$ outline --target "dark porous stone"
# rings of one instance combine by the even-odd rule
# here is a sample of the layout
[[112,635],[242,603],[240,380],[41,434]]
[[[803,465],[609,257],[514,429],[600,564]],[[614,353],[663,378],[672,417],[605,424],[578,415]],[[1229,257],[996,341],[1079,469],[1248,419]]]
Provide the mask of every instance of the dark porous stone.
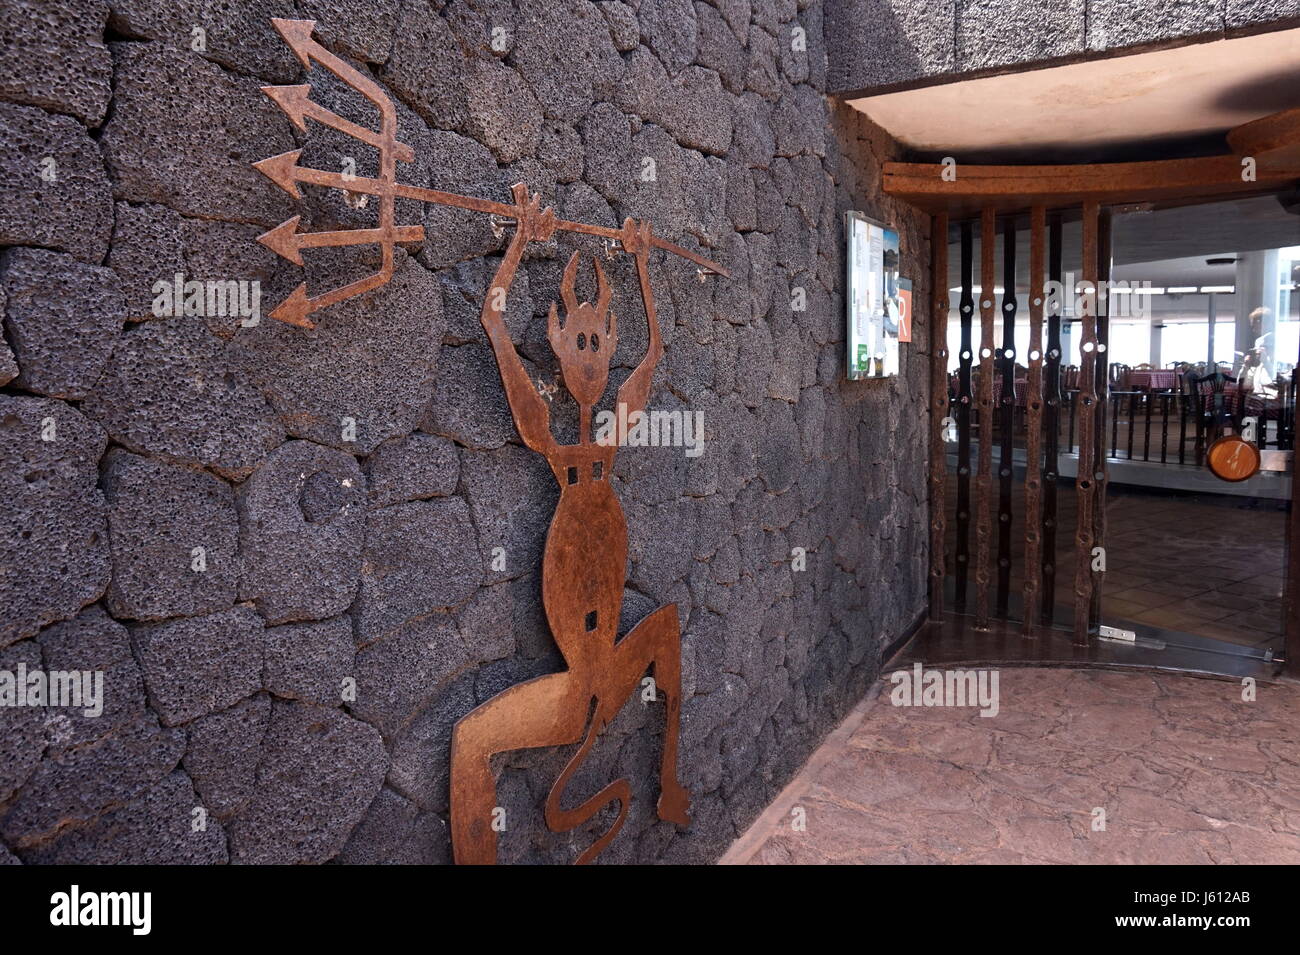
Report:
[[517,68],[540,102],[547,118],[574,123],[588,112],[599,87],[609,88],[621,79],[622,65],[604,18],[595,5],[587,0],[520,0],[517,16],[517,34],[513,56]]
[[381,74],[383,81],[428,123],[442,129],[461,129],[468,118],[465,79],[468,58],[448,24],[427,0],[412,0],[403,4],[402,16],[396,26],[392,51]]
[[[6,385],[18,375],[18,369],[14,357],[7,343],[0,341],[0,386]],[[0,290],[0,311],[4,307],[2,290]]]
[[460,462],[455,445],[447,439],[434,435],[417,433],[383,442],[366,460],[365,466],[368,482],[370,506],[376,507],[450,495],[457,487],[460,471]]
[[275,702],[253,799],[227,826],[233,862],[248,864],[306,864],[326,862],[340,851],[377,794],[388,768],[388,757],[378,731],[338,710],[299,703]]
[[549,467],[541,456],[518,445],[509,444],[492,451],[463,450],[461,470],[465,496],[470,506],[488,582],[520,577],[540,566],[543,544],[559,495],[559,490]]
[[127,319],[135,321],[153,318],[153,305],[158,296],[153,289],[158,281],[173,282],[175,274],[186,272],[181,215],[162,205],[120,202],[115,205],[115,221],[112,246],[106,263],[118,274],[125,302]]
[[375,510],[368,514],[358,612],[358,631],[361,645],[368,644],[429,613],[462,604],[484,580],[485,572],[468,506],[457,496],[402,504]]
[[606,18],[615,47],[621,52],[630,52],[638,46],[640,38],[640,29],[636,13],[626,4],[618,0],[607,0],[598,4],[600,11]]
[[146,699],[141,671],[133,655],[127,629],[109,617],[99,605],[92,605],[71,620],[47,628],[38,636],[47,672],[102,671],[102,696],[95,704],[62,708],[47,721],[47,735],[53,752],[80,745],[116,731],[145,715]]
[[283,433],[263,398],[233,361],[238,356],[192,316],[130,326],[120,335],[106,370],[82,406],[88,415],[103,425],[114,439],[134,451],[162,456],[184,464],[208,467],[226,477],[238,480],[248,476],[262,456],[283,441]]
[[226,834],[220,822],[208,814],[188,776],[178,771],[170,774],[126,805],[109,811],[86,827],[73,829],[51,842],[25,852],[27,864],[56,865],[211,865],[227,863]]
[[265,656],[265,685],[267,690],[279,697],[335,707],[345,700],[345,680],[353,675],[355,648],[351,617],[343,616],[317,623],[285,625],[268,629],[266,633]]
[[733,143],[729,156],[734,156],[754,168],[767,168],[775,152],[775,136],[772,129],[771,106],[755,93],[747,92],[736,100],[732,116],[733,128]]
[[[424,159],[427,163],[431,188],[507,203],[511,202],[510,189],[512,182],[499,168],[491,151],[474,140],[451,132],[434,130],[429,133]],[[422,212],[426,238],[417,257],[428,268],[442,268],[492,252],[504,244],[504,235],[494,234],[490,219],[481,213],[428,203]]]
[[622,109],[667,129],[682,145],[716,155],[725,154],[732,137],[731,117],[728,112],[717,110],[716,103],[725,97],[718,73],[701,67],[688,67],[670,78],[659,61],[647,51],[639,50],[631,55],[627,81],[621,88],[617,102]]
[[[479,258],[460,263],[452,269],[439,274],[446,325],[443,342],[457,346],[469,343],[489,344],[481,319],[481,314],[489,288],[501,263],[498,258]],[[529,273],[521,267],[516,273],[505,300],[504,321],[513,341],[518,345],[522,344],[524,333],[533,317],[534,304],[531,297]]]
[[[689,572],[696,528],[693,503],[686,499],[645,508],[628,506],[628,548],[633,567],[628,583],[646,593],[657,596],[665,602],[671,585],[684,577]],[[674,528],[672,535],[663,533],[666,528]]]
[[378,64],[385,63],[391,52],[399,11],[403,5],[400,0],[369,0],[359,3],[354,0],[297,0],[296,6],[303,18],[317,20],[314,36],[329,48],[339,50],[350,57]]
[[[853,91],[885,84],[901,83],[952,72],[956,67],[956,0],[941,0],[920,4],[905,0],[831,0],[825,6],[824,32],[829,63],[827,81],[829,91]],[[861,25],[868,22],[889,23],[889,29],[865,30]]]
[[428,412],[420,424],[421,430],[451,438],[466,447],[484,449],[499,448],[515,434],[513,420],[492,349],[488,345],[469,344],[457,347],[444,347],[440,357],[441,374],[437,378]]
[[[1287,22],[1295,19],[1298,13],[1294,0],[1226,0],[1224,12],[1226,26],[1231,30],[1238,30],[1276,21]],[[1153,11],[1144,10],[1144,14],[1150,15]],[[1164,16],[1171,15],[1165,11]]]
[[35,634],[45,625],[71,617],[102,594],[110,580],[109,546],[104,499],[99,489],[97,464],[107,442],[102,429],[68,405],[56,400],[0,395],[0,499],[6,503],[0,514],[0,606],[0,647]]
[[447,682],[461,671],[469,661],[456,619],[448,614],[432,614],[405,624],[395,633],[365,647],[356,656],[357,699],[350,708],[356,715],[379,728],[386,738],[392,738],[420,712]]
[[239,504],[243,574],[240,589],[242,599],[254,601],[268,623],[321,619],[339,614],[352,603],[358,584],[365,524],[366,488],[361,470],[353,456],[305,441],[289,441],[269,456],[240,489]]
[[[0,804],[4,803],[27,779],[40,762],[46,748],[45,714],[40,707],[0,706]],[[0,650],[0,670],[16,675],[19,666],[24,664],[29,672],[43,668],[40,646],[34,641],[27,641]]]
[[[141,321],[171,317],[176,280],[205,282],[202,319],[214,333],[229,339],[239,328],[263,321],[282,294],[291,269],[271,251],[255,241],[263,230],[258,226],[187,218],[160,204],[119,202],[115,205],[116,219],[108,264],[118,276],[125,299],[127,321]],[[207,289],[213,288],[213,313],[208,312]],[[230,282],[249,284],[231,288]],[[224,283],[217,287],[206,283]]]
[[1050,58],[1066,57],[1084,52],[1087,19],[1085,0],[1069,0],[1047,3],[1042,0],[1019,0],[1012,2],[997,0],[958,0],[956,7],[956,38],[955,69],[962,72],[1004,66]]
[[[1157,4],[1146,0],[1089,0],[1086,9],[1087,46],[1091,52],[1140,45],[1145,45],[1176,38],[1204,35],[1221,35],[1224,27],[1224,3],[1192,0]],[[1300,12],[1292,5],[1292,17]],[[1236,2],[1226,6],[1237,7]]]
[[[218,5],[201,0],[171,0],[163,4],[155,0],[114,0],[110,25],[119,35],[157,40],[195,58],[203,57],[234,71],[253,74],[272,81],[289,82],[299,73],[298,64],[291,50],[270,23],[272,17],[294,17],[272,0],[226,0]],[[194,49],[199,39],[194,33],[195,27],[203,29],[201,50]]]
[[733,32],[726,26],[720,13],[713,7],[697,0],[695,7],[700,26],[697,61],[700,65],[716,71],[728,91],[738,95],[744,91],[745,75],[748,65],[748,58],[742,45]]
[[749,61],[745,79],[747,91],[756,93],[768,100],[775,100],[781,94],[782,84],[779,72],[779,51],[777,39],[757,25],[753,24],[750,28],[748,41]]
[[508,657],[515,651],[516,596],[530,581],[515,581],[481,588],[459,614],[458,621],[463,644],[469,661],[481,663]]
[[51,115],[37,108],[0,102],[0,167],[5,170],[4,202],[0,203],[0,244],[42,246],[68,252],[87,263],[100,263],[105,258],[113,226],[112,190],[98,148],[80,122],[65,116]]
[[[259,327],[240,330],[232,346],[259,382],[289,434],[353,453],[368,454],[382,441],[412,431],[424,410],[441,365],[438,350],[445,329],[437,282],[419,263],[406,258],[390,282],[374,292],[347,301],[312,316],[319,324],[310,332],[275,321],[263,321]],[[308,286],[323,291],[338,281],[327,272]]]
[[166,726],[175,726],[228,707],[261,688],[264,634],[261,618],[247,608],[237,607],[231,610],[131,629],[131,639],[142,668],[150,702]]
[[239,578],[238,521],[233,491],[226,483],[207,473],[113,449],[105,459],[103,481],[107,501],[113,572],[106,602],[115,616],[138,620],[154,620],[212,612],[229,608],[235,603]]
[[182,761],[205,805],[220,819],[227,820],[247,803],[254,791],[256,774],[262,755],[262,744],[270,722],[271,699],[267,694],[258,693],[229,708],[195,720],[187,726],[187,747]]
[[[290,197],[250,165],[254,162],[292,150],[291,125],[273,102],[260,92],[258,81],[232,74],[190,52],[168,48],[158,43],[122,43],[113,45],[115,63],[114,108],[100,142],[113,177],[115,198],[162,204],[187,215],[272,227],[292,215]],[[158,150],[159,135],[165,135],[166,151]]]
[[93,127],[100,124],[111,96],[111,57],[102,40],[109,6],[101,0],[43,0],[35,6],[15,1],[0,7],[0,36],[5,37],[6,55],[0,62],[0,98],[72,115]]
[[583,174],[584,156],[583,145],[578,131],[571,125],[554,121],[547,121],[544,126],[540,135],[537,151],[537,158],[551,169],[559,183],[568,183],[578,181]]
[[643,3],[638,10],[638,20],[642,37],[649,48],[672,75],[677,73],[694,61],[697,47],[697,25],[694,7],[690,0],[657,0],[652,3]]
[[71,822],[89,822],[106,809],[131,800],[174,769],[184,750],[184,732],[160,728],[154,716],[147,714],[92,743],[60,751],[45,758],[8,807],[0,822],[0,835],[18,851],[42,841]]
[[450,751],[453,724],[476,707],[473,676],[468,674],[453,682],[440,692],[397,738],[392,751],[392,764],[389,775],[389,785],[424,810],[445,813],[449,805]]
[[475,60],[469,69],[466,76],[468,112],[467,130],[474,138],[488,146],[499,162],[509,163],[536,151],[541,132],[542,118],[538,103],[526,84],[517,72],[495,61]]
[[451,861],[449,835],[446,823],[435,815],[420,812],[417,805],[385,786],[379,792],[364,818],[353,831],[352,836],[334,861],[344,864],[376,865],[381,864],[427,865],[446,864]]

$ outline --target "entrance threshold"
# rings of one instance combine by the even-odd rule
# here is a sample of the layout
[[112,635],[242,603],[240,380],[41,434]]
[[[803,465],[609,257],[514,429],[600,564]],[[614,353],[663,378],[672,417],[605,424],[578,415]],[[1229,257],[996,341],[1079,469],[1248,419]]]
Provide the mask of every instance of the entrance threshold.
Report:
[[941,618],[926,621],[912,638],[881,667],[884,673],[911,668],[916,662],[928,666],[1048,666],[1153,669],[1181,674],[1241,679],[1248,677],[1267,683],[1298,682],[1282,675],[1283,661],[1258,651],[1192,635],[1145,627],[1134,642],[1101,639],[1094,634],[1086,647],[1074,644],[1071,631],[1050,627],[1034,627],[1028,637],[1022,633],[1019,621],[992,620],[988,630],[975,629],[973,616],[947,610]]

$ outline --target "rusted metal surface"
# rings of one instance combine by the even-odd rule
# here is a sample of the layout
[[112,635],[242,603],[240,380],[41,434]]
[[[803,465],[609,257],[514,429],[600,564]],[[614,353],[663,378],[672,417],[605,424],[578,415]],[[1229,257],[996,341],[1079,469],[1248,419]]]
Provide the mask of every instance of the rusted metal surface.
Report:
[[1025,514],[1025,544],[1022,628],[1023,635],[1032,636],[1035,632],[1040,610],[1042,566],[1041,530],[1042,510],[1041,490],[1042,486],[1043,366],[1044,262],[1046,211],[1042,205],[1035,205],[1031,211],[1030,224],[1030,254],[1028,278],[1029,326],[1029,351],[1027,356]]
[[1016,402],[1015,381],[1016,361],[1014,331],[1017,308],[1016,293],[1016,230],[1014,217],[1008,216],[1003,223],[1003,286],[1002,311],[1003,335],[998,360],[1001,376],[1001,385],[998,400],[998,429],[1000,438],[999,465],[997,581],[996,614],[1001,618],[1008,617],[1012,556],[1011,538],[1013,526],[1012,499],[1014,467],[1014,431]]
[[960,244],[961,268],[961,294],[959,302],[959,315],[961,334],[957,401],[958,449],[955,561],[956,570],[955,593],[957,608],[966,610],[970,575],[971,452],[971,435],[973,340],[973,233],[971,221],[961,223]]
[[981,214],[981,290],[979,298],[981,322],[981,339],[977,406],[980,426],[976,483],[976,507],[975,522],[976,544],[975,570],[976,590],[976,628],[987,628],[990,616],[992,511],[992,451],[994,428],[993,408],[995,285],[995,256],[996,224],[994,208],[986,207]]
[[611,827],[578,857],[588,863],[612,841],[627,817],[631,788],[626,778],[611,783],[576,808],[563,807],[564,789],[601,732],[653,668],[656,696],[666,699],[666,724],[660,770],[659,818],[687,826],[689,796],[677,777],[680,706],[680,631],[676,605],[658,607],[616,643],[627,554],[627,527],[610,481],[616,446],[593,441],[592,408],[603,395],[618,339],[612,289],[596,260],[597,302],[579,302],[573,289],[581,261],[576,251],[567,263],[561,285],[563,316],[553,304],[547,331],[566,386],[579,406],[581,429],[577,445],[560,445],[551,434],[548,405],[533,386],[503,322],[507,296],[526,247],[563,231],[605,238],[609,249],[634,258],[648,331],[647,352],[616,393],[630,420],[643,411],[663,348],[649,276],[649,253],[661,249],[695,262],[703,274],[728,274],[718,264],[654,235],[650,224],[627,219],[620,229],[560,220],[521,184],[514,185],[510,204],[411,186],[396,181],[396,163],[415,159],[409,147],[396,141],[396,111],[379,84],[312,40],[314,21],[271,21],[306,68],[318,62],[378,107],[382,127],[377,131],[358,126],[310,102],[308,85],[263,88],[301,130],[311,118],[378,148],[379,178],[352,177],[298,166],[299,149],[253,165],[295,197],[300,182],[379,197],[377,228],[301,234],[296,216],[258,240],[299,265],[302,249],[376,243],[382,251],[381,269],[366,278],[311,298],[303,283],[272,314],[276,319],[310,330],[310,314],[383,285],[392,277],[394,244],[423,240],[422,226],[397,226],[393,212],[398,197],[472,210],[514,222],[514,233],[486,296],[480,316],[495,355],[516,428],[525,444],[545,458],[560,487],[560,499],[546,539],[542,568],[542,597],[547,619],[568,668],[511,687],[479,706],[456,724],[452,742],[451,832],[457,863],[496,862],[495,781],[489,764],[493,755],[511,750],[580,744],[545,801],[545,819],[552,831],[570,831],[616,801],[620,806]]
[[942,213],[933,217],[931,225],[931,283],[932,301],[930,326],[931,364],[931,435],[929,473],[930,495],[930,537],[929,612],[932,619],[939,619],[943,614],[944,602],[946,531],[946,497],[948,422],[951,411],[949,397],[947,331],[949,306],[948,279],[948,216]]
[[1074,641],[1082,645],[1089,643],[1089,627],[1093,586],[1092,566],[1095,531],[1094,518],[1098,496],[1095,454],[1097,339],[1098,224],[1099,210],[1096,203],[1088,203],[1083,206],[1082,276],[1077,297],[1081,318],[1079,391],[1076,398],[1079,439],[1076,485],[1077,512],[1074,596]]
[[[258,241],[296,264],[302,264],[301,248],[379,244],[382,256],[380,269],[374,274],[312,298],[302,283],[270,314],[275,319],[304,328],[314,328],[309,314],[379,287],[392,279],[394,244],[424,240],[422,225],[397,226],[394,217],[397,197],[475,211],[513,220],[515,205],[410,185],[397,181],[397,161],[412,162],[415,158],[411,147],[397,141],[397,115],[391,99],[374,80],[312,39],[316,21],[273,18],[272,24],[308,71],[317,62],[371,102],[380,112],[380,131],[356,125],[310,100],[310,85],[261,87],[300,130],[307,131],[307,118],[334,128],[379,150],[379,178],[369,178],[298,166],[302,150],[294,150],[253,163],[254,167],[295,198],[301,198],[300,183],[378,197],[379,216],[377,228],[303,234],[296,231],[300,217],[294,217],[261,236]],[[694,262],[707,273],[728,274],[720,266],[695,252],[653,236],[652,248],[665,250]],[[554,219],[552,229],[619,240],[622,231],[603,226]]]
[[[1042,588],[1042,624],[1049,625],[1054,621],[1057,557],[1057,514],[1060,412],[1062,397],[1061,381],[1062,347],[1061,339],[1062,295],[1058,294],[1044,300],[1047,311],[1047,340],[1045,353],[1045,437],[1044,464]],[[1056,289],[1061,290],[1063,249],[1062,220],[1060,214],[1056,212],[1049,219],[1048,277]]]
[[[658,694],[667,694],[666,726],[661,766],[660,818],[688,826],[688,794],[678,781],[676,769],[680,712],[680,632],[676,605],[659,607],[616,644],[627,551],[627,529],[621,508],[610,483],[616,447],[592,441],[592,409],[606,388],[610,361],[619,340],[616,320],[610,309],[612,293],[598,263],[593,259],[599,292],[596,304],[577,302],[573,289],[580,260],[576,251],[567,263],[561,287],[564,317],[551,305],[547,337],[559,360],[564,383],[579,406],[581,426],[578,445],[559,445],[551,434],[548,405],[536,390],[515,350],[504,321],[505,298],[527,243],[547,240],[555,229],[554,220],[522,186],[516,186],[515,234],[491,286],[481,316],[496,356],[516,426],[526,445],[545,457],[562,491],[545,543],[542,572],[543,607],[568,669],[514,686],[481,705],[456,724],[452,746],[451,827],[457,863],[495,862],[497,838],[492,825],[496,796],[490,761],[494,754],[519,749],[581,744],[547,797],[545,818],[552,831],[567,831],[581,825],[614,801],[620,804],[614,823],[577,861],[587,863],[608,845],[625,821],[631,794],[627,779],[612,782],[578,807],[563,809],[563,790],[602,730],[612,720],[652,666]],[[648,256],[654,245],[650,225],[628,219],[618,234],[622,249],[635,258],[649,333],[647,353],[616,394],[630,419],[644,410],[654,369],[664,353],[649,279]]]

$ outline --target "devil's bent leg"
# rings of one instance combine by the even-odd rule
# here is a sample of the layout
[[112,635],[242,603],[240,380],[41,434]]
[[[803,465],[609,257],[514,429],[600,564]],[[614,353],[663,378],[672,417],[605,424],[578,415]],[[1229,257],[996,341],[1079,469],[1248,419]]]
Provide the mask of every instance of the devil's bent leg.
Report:
[[582,736],[587,714],[586,693],[570,671],[540,677],[507,689],[470,712],[457,723],[453,733],[451,756],[451,825],[454,856],[457,864],[495,864],[498,834],[492,827],[492,814],[496,803],[495,782],[489,762],[493,754],[512,750],[565,745],[577,742]]
[[657,609],[637,624],[615,648],[614,674],[604,685],[617,685],[621,691],[614,699],[625,700],[637,685],[648,667],[653,663],[656,691],[667,695],[667,709],[661,769],[661,793],[658,805],[659,817],[684,826],[689,825],[689,794],[678,781],[677,770],[681,700],[680,679],[680,629],[676,605],[666,605]]

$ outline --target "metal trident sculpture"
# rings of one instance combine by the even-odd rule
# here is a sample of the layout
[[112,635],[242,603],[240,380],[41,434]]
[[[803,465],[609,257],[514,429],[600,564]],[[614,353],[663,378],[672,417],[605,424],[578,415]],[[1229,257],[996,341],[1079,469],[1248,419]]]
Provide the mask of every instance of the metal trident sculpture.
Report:
[[649,332],[646,354],[616,393],[628,419],[643,412],[663,348],[649,278],[649,252],[660,248],[698,264],[701,276],[727,273],[718,264],[653,235],[649,223],[627,219],[620,230],[560,220],[520,183],[512,187],[513,205],[398,183],[397,161],[412,162],[413,150],[398,141],[396,109],[377,83],[311,39],[315,21],[272,19],[272,23],[307,69],[316,61],[379,108],[379,132],[355,124],[309,100],[309,85],[262,88],[302,131],[309,117],[379,149],[379,178],[360,178],[298,166],[299,149],[253,165],[296,198],[300,182],[379,197],[378,228],[299,234],[297,216],[260,237],[258,241],[298,265],[304,248],[378,243],[383,257],[378,273],[312,298],[303,283],[271,313],[274,318],[309,330],[311,313],[383,285],[392,277],[394,243],[422,241],[424,228],[395,223],[395,199],[400,197],[473,210],[514,222],[514,234],[488,291],[481,318],[495,354],[517,430],[526,446],[545,457],[562,491],[542,555],[542,597],[547,619],[568,668],[508,688],[458,721],[452,741],[451,828],[455,860],[460,863],[492,863],[496,861],[495,782],[489,763],[494,754],[522,749],[580,744],[551,790],[545,804],[545,821],[554,832],[571,831],[616,801],[620,810],[609,828],[576,860],[588,863],[613,840],[627,817],[631,791],[627,779],[618,779],[575,808],[562,808],[564,789],[598,737],[653,666],[656,693],[668,697],[660,777],[659,818],[689,826],[689,795],[676,777],[680,708],[680,632],[676,605],[662,605],[616,642],[627,552],[626,521],[609,481],[616,446],[592,441],[592,409],[604,393],[618,337],[610,287],[598,262],[593,259],[598,289],[597,303],[578,302],[573,288],[580,263],[577,251],[568,261],[561,285],[564,316],[551,306],[547,337],[560,363],[562,379],[581,410],[579,444],[559,445],[551,434],[548,406],[528,377],[504,324],[505,299],[527,244],[567,231],[605,238],[607,248],[634,258]]

